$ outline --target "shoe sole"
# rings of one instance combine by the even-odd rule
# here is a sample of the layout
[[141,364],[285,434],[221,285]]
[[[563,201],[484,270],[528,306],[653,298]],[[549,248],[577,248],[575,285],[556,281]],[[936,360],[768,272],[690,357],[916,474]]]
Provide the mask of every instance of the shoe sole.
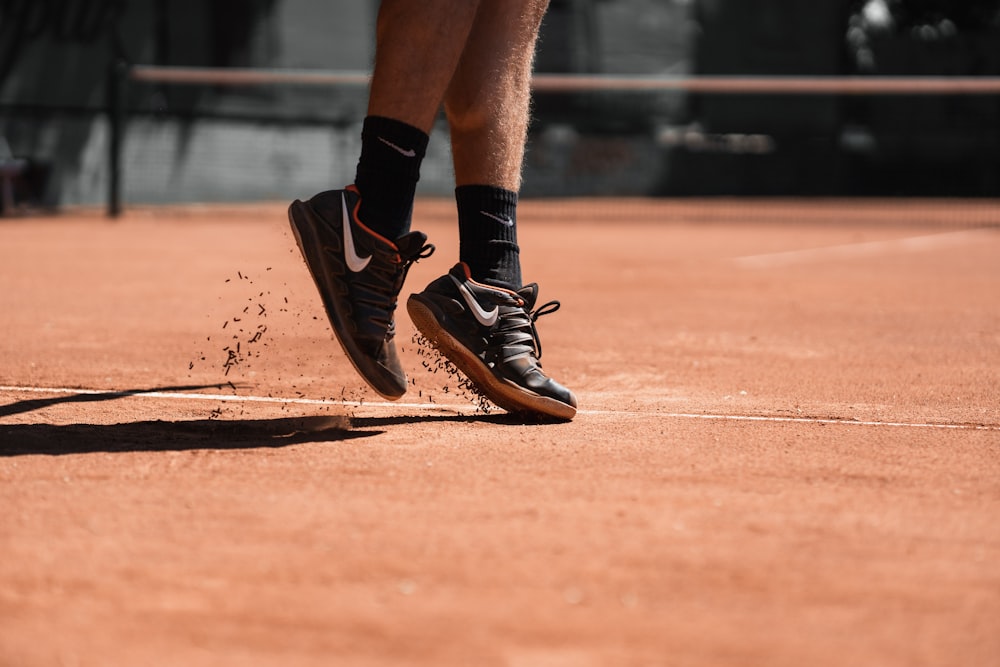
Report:
[[299,250],[318,290],[336,339],[347,357],[357,372],[373,390],[388,400],[397,400],[405,394],[405,388],[401,390],[379,386],[377,380],[373,381],[356,358],[369,359],[366,355],[356,348],[347,336],[340,331],[344,328],[343,320],[332,300],[326,295],[324,286],[325,282],[322,272],[322,262],[317,249],[321,247],[322,242],[311,219],[311,215],[306,204],[296,199],[288,209],[289,222]]
[[479,357],[441,326],[431,307],[422,302],[417,294],[407,300],[407,310],[415,327],[491,401],[506,411],[517,414],[531,413],[566,421],[573,419],[577,411],[574,407],[554,399],[533,393],[513,383],[495,376],[481,361]]

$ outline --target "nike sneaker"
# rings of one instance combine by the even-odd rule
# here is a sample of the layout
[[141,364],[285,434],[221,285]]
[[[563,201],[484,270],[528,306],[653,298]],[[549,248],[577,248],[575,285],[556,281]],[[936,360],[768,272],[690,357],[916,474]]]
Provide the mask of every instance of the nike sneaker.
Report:
[[400,363],[394,341],[397,299],[409,268],[416,260],[430,256],[434,249],[423,233],[413,231],[391,242],[364,226],[358,218],[360,194],[353,185],[345,189],[322,192],[305,202],[297,200],[290,205],[288,215],[294,236],[316,285],[336,337],[355,368],[373,389],[387,399],[396,400],[406,392],[407,384],[406,375]]
[[529,284],[516,292],[472,281],[467,264],[460,262],[444,276],[433,281],[423,292],[411,295],[407,303],[408,313],[419,332],[468,378],[476,388],[492,402],[509,412],[569,420],[576,415],[577,402],[572,392],[544,374],[540,361],[541,347],[535,323],[539,317],[557,310],[560,302],[552,301],[536,309],[538,284]]

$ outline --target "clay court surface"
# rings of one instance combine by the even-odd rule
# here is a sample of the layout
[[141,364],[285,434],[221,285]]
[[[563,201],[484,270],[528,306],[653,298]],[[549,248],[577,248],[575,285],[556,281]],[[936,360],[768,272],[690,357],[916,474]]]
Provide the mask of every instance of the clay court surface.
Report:
[[[401,307],[398,338],[412,381],[411,393],[393,405],[364,388],[334,341],[280,205],[131,209],[115,223],[93,210],[0,221],[0,665],[470,665],[524,667],[783,665],[1000,665],[1000,238],[996,203],[576,201],[524,201],[519,215],[525,277],[541,284],[541,301],[560,299],[562,310],[539,320],[545,370],[578,392],[581,411],[570,424],[525,424],[480,408],[411,339],[413,329]],[[438,251],[413,267],[403,297],[446,271],[458,256],[450,202],[421,199],[414,226],[428,232]]]

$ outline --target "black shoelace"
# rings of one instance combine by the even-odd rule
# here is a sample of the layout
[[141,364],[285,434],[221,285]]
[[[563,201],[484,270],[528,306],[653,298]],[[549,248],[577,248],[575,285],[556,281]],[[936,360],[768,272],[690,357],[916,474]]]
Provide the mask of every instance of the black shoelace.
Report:
[[[511,310],[501,316],[504,321],[502,325],[496,329],[495,334],[501,336],[496,349],[507,351],[501,355],[504,359],[511,359],[532,352],[536,361],[540,361],[542,354],[542,347],[536,325],[537,320],[541,317],[556,312],[561,306],[560,301],[550,301],[530,311],[525,308],[523,300],[519,300],[519,307],[515,310]],[[531,346],[526,345],[530,340]]]
[[542,355],[542,348],[536,325],[537,320],[541,317],[556,312],[561,306],[561,302],[554,300],[541,305],[534,310],[528,313],[531,325],[531,331],[534,343],[536,354],[536,359],[540,360]]
[[379,297],[378,301],[368,298],[368,303],[386,313],[386,320],[383,324],[387,327],[388,335],[392,335],[394,331],[394,314],[398,301],[398,295],[401,290],[407,274],[410,268],[415,262],[432,255],[436,247],[432,244],[428,243],[421,247],[417,253],[405,257],[396,252],[390,251],[382,253],[380,248],[377,252],[382,256],[374,257],[365,274],[370,279],[366,281],[369,294]]

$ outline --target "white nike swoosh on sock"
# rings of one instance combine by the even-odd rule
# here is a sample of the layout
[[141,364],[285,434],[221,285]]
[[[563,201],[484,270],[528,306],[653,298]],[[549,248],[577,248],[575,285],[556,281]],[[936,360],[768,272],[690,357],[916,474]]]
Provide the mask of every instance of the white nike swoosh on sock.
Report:
[[378,137],[378,140],[384,144],[390,147],[405,157],[411,158],[416,157],[416,153],[414,149],[405,149],[381,137]]
[[512,219],[505,217],[492,214],[486,211],[481,210],[480,213],[485,216],[494,220],[506,226],[513,226],[514,223]]

